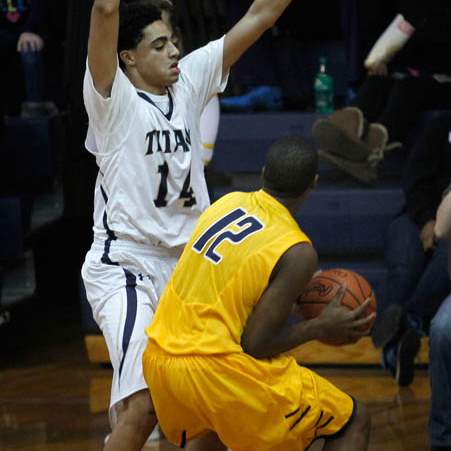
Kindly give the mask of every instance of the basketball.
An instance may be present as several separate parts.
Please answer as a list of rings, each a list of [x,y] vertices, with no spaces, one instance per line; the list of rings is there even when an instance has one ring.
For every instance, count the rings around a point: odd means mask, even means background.
[[[339,288],[345,283],[346,287],[341,304],[351,310],[353,310],[361,305],[366,299],[371,298],[371,301],[365,312],[365,317],[376,311],[376,299],[373,291],[370,285],[366,279],[357,273],[351,270],[338,268],[323,271],[314,276],[308,284],[304,292],[300,297],[297,303],[298,313],[302,319],[311,319],[320,315],[322,311],[334,298]],[[321,340],[325,343],[335,345],[341,344],[327,340]],[[372,328],[374,321],[370,325]]]

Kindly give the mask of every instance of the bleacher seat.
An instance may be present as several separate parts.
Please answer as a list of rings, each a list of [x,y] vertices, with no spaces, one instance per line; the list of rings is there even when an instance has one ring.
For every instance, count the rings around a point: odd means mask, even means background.
[[[0,296],[0,307],[10,307],[32,297],[36,289],[35,262],[30,239],[36,228],[49,221],[50,215],[47,210],[56,210],[54,195],[58,173],[57,156],[62,147],[63,125],[60,116],[55,116],[37,119],[24,119],[17,117],[7,118],[0,142],[0,261],[2,276],[2,288]],[[58,213],[62,210],[60,203],[57,203]]]

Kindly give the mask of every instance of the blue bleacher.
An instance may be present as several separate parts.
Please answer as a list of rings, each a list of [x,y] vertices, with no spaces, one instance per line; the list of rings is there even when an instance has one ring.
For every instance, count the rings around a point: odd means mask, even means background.
[[[9,118],[5,119],[5,127],[0,142],[0,273],[1,279],[0,284],[0,310],[14,305],[32,297],[36,288],[33,250],[31,248],[31,239],[37,227],[47,222],[50,216],[45,209],[55,210],[54,190],[56,186],[57,172],[57,153],[61,150],[62,124],[58,116],[35,119]]]

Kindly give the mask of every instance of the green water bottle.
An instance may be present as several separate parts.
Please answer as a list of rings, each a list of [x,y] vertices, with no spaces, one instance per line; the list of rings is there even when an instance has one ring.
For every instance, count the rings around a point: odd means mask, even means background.
[[[315,98],[315,104],[316,112],[323,114],[331,114],[334,110],[334,81],[331,75],[327,74],[327,59],[324,57],[320,57],[320,68],[315,78],[314,84]]]

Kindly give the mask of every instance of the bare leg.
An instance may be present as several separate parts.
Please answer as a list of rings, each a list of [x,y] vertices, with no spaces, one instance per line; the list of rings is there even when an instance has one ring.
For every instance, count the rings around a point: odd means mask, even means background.
[[[112,433],[105,446],[103,451],[141,451],[157,422],[156,416],[149,392],[147,390],[143,390],[134,394],[124,401],[117,423],[113,429]]]
[[[357,410],[354,418],[345,431],[342,437],[335,439],[326,440],[323,451],[347,451],[351,450],[356,451],[366,451],[368,447],[369,437],[371,422],[370,416],[365,406],[358,401],[356,407]]]
[[[216,434],[212,432],[210,432],[195,440],[189,442],[187,446],[187,451],[227,451],[227,447],[222,444]]]

